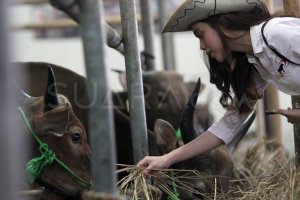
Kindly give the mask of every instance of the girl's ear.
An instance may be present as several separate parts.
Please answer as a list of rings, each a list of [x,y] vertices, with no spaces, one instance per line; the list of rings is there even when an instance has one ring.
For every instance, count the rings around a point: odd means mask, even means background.
[[[236,39],[240,38],[246,34],[248,32],[244,30],[232,30],[222,26],[220,26],[220,29],[227,38],[232,39]]]
[[[234,31],[222,26],[220,26],[220,29],[226,37],[231,38],[235,38],[233,36],[235,31]]]

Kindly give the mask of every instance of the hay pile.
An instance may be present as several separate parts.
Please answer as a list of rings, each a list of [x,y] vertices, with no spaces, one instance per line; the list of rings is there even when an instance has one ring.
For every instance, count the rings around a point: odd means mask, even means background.
[[[288,158],[279,151],[267,152],[265,148],[266,145],[259,145],[257,144],[242,153],[235,155],[234,160],[235,162],[234,177],[230,182],[230,187],[228,193],[221,193],[205,194],[206,198],[214,200],[220,199],[233,200],[237,199],[244,200],[293,200],[300,199],[300,192],[299,171],[296,170],[293,158]],[[126,171],[130,174],[119,182],[119,187],[120,193],[131,197],[135,200],[140,199],[152,200],[162,198],[162,192],[166,193],[173,200],[180,199],[172,186],[175,182],[178,187],[187,191],[193,191],[193,186],[183,180],[185,177],[178,177],[178,172],[181,172],[185,170],[176,170],[172,169],[156,171],[152,176],[151,181],[144,178],[142,170],[134,166],[123,166],[122,171]],[[187,171],[186,178],[199,178],[203,179],[207,178],[194,171]]]
[[[231,186],[227,195],[227,199],[267,200],[272,199],[277,200],[292,200],[299,199],[300,193],[299,170],[296,170],[294,158],[290,158],[286,155],[285,155],[281,149],[272,152],[265,149],[268,144],[257,144],[243,153],[234,157],[235,165],[234,174],[234,178],[231,182]]]

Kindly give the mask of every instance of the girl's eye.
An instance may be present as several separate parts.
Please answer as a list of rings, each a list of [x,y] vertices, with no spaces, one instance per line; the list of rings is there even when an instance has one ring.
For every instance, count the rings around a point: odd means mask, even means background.
[[[198,37],[201,41],[203,38],[203,33],[202,33],[198,35]]]
[[[80,133],[77,132],[72,134],[72,139],[73,143],[81,143],[81,137]]]
[[[195,36],[196,37],[199,39],[202,39],[203,37],[203,32],[202,31],[198,31],[196,30],[193,32]]]

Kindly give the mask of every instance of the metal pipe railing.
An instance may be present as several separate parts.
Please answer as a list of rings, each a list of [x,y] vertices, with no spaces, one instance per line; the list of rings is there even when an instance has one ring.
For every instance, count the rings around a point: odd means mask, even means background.
[[[125,59],[127,81],[127,85],[129,97],[129,104],[132,139],[133,148],[134,154],[134,162],[136,163],[144,157],[144,156],[149,154],[148,145],[148,141],[146,124],[145,109],[143,87],[142,79],[141,64],[138,43],[138,36],[136,16],[135,0],[120,0],[121,19],[124,45]]]
[[[78,5],[75,0],[50,0],[50,2],[52,5],[58,9],[63,11],[75,21],[80,24],[80,10]],[[122,41],[122,36],[119,31],[111,27],[110,25],[106,24],[105,27],[106,27],[107,37],[107,45],[112,48],[116,49],[118,51],[122,54],[124,54],[124,51]]]
[[[94,183],[95,185],[94,190],[98,192],[103,192],[113,194],[116,192],[116,165],[115,136],[112,106],[112,99],[109,87],[109,77],[106,63],[105,40],[106,36],[105,31],[105,25],[104,21],[102,0],[79,0],[80,10],[80,26],[83,43],[87,77],[93,88],[90,88],[90,95],[97,99],[96,104],[90,105],[89,124],[89,129],[90,141],[92,149],[92,170]],[[92,91],[96,91],[93,94]]]

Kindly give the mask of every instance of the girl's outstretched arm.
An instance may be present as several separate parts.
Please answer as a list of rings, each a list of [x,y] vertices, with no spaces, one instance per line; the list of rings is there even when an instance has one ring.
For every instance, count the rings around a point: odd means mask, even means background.
[[[146,168],[144,173],[147,177],[151,172],[151,170],[156,170],[163,169],[167,168],[176,163],[193,157],[211,150],[225,143],[220,139],[208,131],[206,131],[195,139],[188,143],[175,150],[174,150],[169,153],[162,156],[147,156],[140,161],[138,162],[137,166],[139,167]]]

